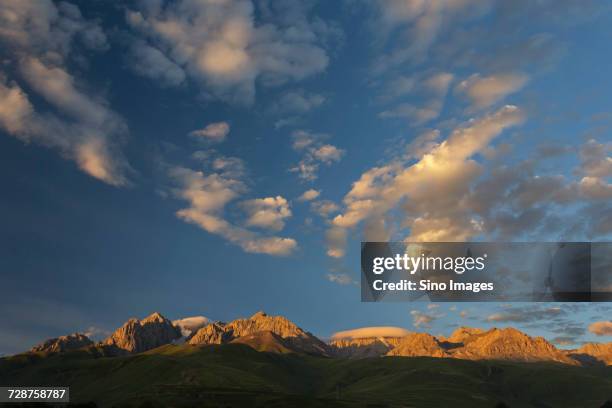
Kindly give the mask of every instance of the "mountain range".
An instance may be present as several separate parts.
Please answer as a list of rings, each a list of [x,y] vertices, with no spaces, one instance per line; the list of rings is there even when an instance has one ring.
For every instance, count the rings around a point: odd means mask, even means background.
[[[567,408],[608,407],[612,405],[612,344],[588,344],[576,350],[560,350],[543,338],[530,336],[511,327],[486,330],[459,327],[448,338],[396,328],[365,328],[339,333],[325,342],[283,317],[259,312],[250,317],[227,322],[210,321],[202,316],[171,321],[157,312],[143,319],[130,319],[104,340],[95,342],[80,333],[48,340],[24,353],[0,358],[0,384],[15,386],[69,386],[71,402],[79,406],[113,408],[168,407],[326,407],[395,408],[404,407],[436,408],[440,407],[491,408],[498,407]]]
[[[299,353],[336,358],[366,358],[387,356],[453,358],[467,360],[504,360],[518,362],[554,362],[577,366],[594,365],[612,365],[612,343],[588,343],[577,349],[569,350],[559,349],[542,337],[532,337],[514,328],[494,328],[487,330],[463,327],[457,329],[448,337],[437,337],[427,333],[402,332],[390,337],[380,333],[369,335],[367,331],[358,331],[356,335],[350,331],[325,342],[301,328],[287,318],[280,316],[270,316],[263,312],[258,312],[250,317],[237,319],[228,323],[208,321],[204,318],[191,318],[173,321],[156,312],[141,320],[130,319],[107,338],[96,344],[84,335],[79,333],[48,340],[32,348],[29,352],[60,352],[94,346],[108,356],[145,352],[169,344],[184,344],[196,346],[237,343],[246,345],[258,351],[281,353]]]

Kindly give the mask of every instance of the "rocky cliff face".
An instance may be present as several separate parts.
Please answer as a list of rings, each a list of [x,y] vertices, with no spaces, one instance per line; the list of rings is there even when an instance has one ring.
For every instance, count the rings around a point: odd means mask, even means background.
[[[575,365],[578,363],[569,357],[543,338],[539,337],[533,338],[518,330],[513,328],[507,328],[501,329],[493,328],[491,330],[464,338],[462,345],[450,350],[451,356],[457,358],[472,359],[503,360],[530,362],[537,361],[555,361]]]
[[[264,332],[270,332],[282,339],[287,346],[291,349],[312,354],[328,355],[328,346],[316,337],[302,329],[289,320],[281,316],[269,316],[263,312],[259,312],[246,319],[238,319],[226,324],[218,323],[210,324],[198,330],[189,342],[191,345],[212,344],[218,344],[225,343]]]
[[[391,356],[404,356],[415,357],[419,356],[440,357],[450,357],[449,353],[443,348],[438,340],[432,335],[425,333],[415,333],[404,337],[396,347],[389,351],[386,355]]]
[[[568,356],[579,361],[584,364],[588,365],[599,364],[612,365],[612,342],[608,343],[588,343],[576,350],[569,351]]]
[[[464,327],[458,329],[449,338],[438,338],[426,333],[413,333],[400,338],[395,338],[393,342],[388,341],[383,344],[377,339],[350,339],[336,340],[331,343],[337,356],[353,358],[359,358],[381,356],[403,356],[410,357],[423,356],[443,358],[454,358],[476,360],[503,360],[529,362],[542,361],[554,361],[574,365],[581,364],[566,352],[559,350],[553,345],[541,337],[531,337],[513,328],[484,330]],[[580,353],[604,356],[612,355],[611,351],[604,347],[584,347]]]
[[[169,343],[181,337],[180,329],[174,326],[171,321],[167,319],[158,313],[154,313],[142,320],[134,319],[129,320],[102,343],[104,346],[110,346],[133,353],[137,353],[149,350]]]
[[[450,337],[446,338],[445,340],[450,343],[463,343],[472,336],[484,333],[484,330],[477,328],[464,327],[460,327],[453,332]]]
[[[47,340],[31,349],[32,352],[62,352],[74,350],[95,344],[86,336],[79,333],[69,335]]]
[[[261,311],[248,318],[238,319],[228,323],[217,322],[205,324],[208,319],[201,317],[178,320],[176,325],[158,313],[154,313],[143,320],[131,319],[105,340],[97,345],[96,349],[103,351],[103,355],[116,355],[142,352],[174,342],[188,334],[187,343],[193,345],[239,343],[246,344],[257,350],[281,353],[294,352],[345,358],[367,358],[387,356],[401,356],[412,357],[421,356],[478,360],[506,360],[523,362],[550,361],[574,365],[612,365],[612,344],[589,343],[576,350],[560,350],[543,338],[530,336],[514,328],[492,329],[486,331],[474,328],[462,327],[454,331],[448,338],[436,337],[426,333],[411,333],[405,330],[377,332],[367,328],[342,332],[344,337],[335,338],[327,344],[282,316],[269,316]],[[93,342],[81,333],[48,340],[32,348],[31,352],[60,352],[93,346]]]
[[[209,323],[209,324],[199,329],[191,338],[188,343],[192,345],[207,344],[221,344],[229,341],[230,337],[221,323]]]
[[[402,341],[402,337],[369,337],[365,338],[346,338],[331,340],[329,344],[334,356],[348,358],[360,358],[377,357],[386,354],[395,347]]]

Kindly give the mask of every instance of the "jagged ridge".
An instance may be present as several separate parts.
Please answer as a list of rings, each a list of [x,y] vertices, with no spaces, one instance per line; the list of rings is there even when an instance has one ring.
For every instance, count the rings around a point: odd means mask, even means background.
[[[398,337],[335,338],[327,344],[282,316],[270,316],[263,312],[259,312],[248,318],[237,319],[228,323],[214,322],[207,324],[185,339],[189,345],[203,345],[237,343],[246,344],[257,350],[279,353],[303,353],[342,358],[361,358],[391,356],[417,357],[421,356],[475,360],[505,360],[523,362],[550,361],[573,365],[612,364],[612,344],[589,343],[576,350],[560,350],[542,337],[532,337],[514,328],[495,328],[485,331],[481,329],[462,327],[454,331],[448,338],[436,337],[426,333],[412,333]],[[117,353],[139,353],[172,343],[182,338],[180,327],[158,313],[154,313],[144,319],[130,319],[110,336],[96,346]],[[32,348],[30,352],[62,352],[87,347],[93,347],[93,343],[86,335],[77,334],[51,339]]]

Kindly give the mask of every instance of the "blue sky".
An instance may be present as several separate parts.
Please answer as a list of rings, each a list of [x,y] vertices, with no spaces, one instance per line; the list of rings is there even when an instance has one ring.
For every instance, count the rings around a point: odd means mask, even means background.
[[[362,304],[357,284],[360,240],[610,240],[612,233],[611,181],[612,65],[609,49],[612,32],[610,7],[599,2],[572,1],[510,2],[418,0],[320,2],[228,0],[221,1],[65,2],[8,0],[0,4],[0,163],[2,224],[0,353],[18,352],[47,337],[85,330],[99,338],[129,318],[159,311],[171,318],[201,315],[225,321],[261,310],[285,315],[319,336],[363,326],[389,325],[444,334],[461,325],[484,327],[512,325],[570,348],[586,341],[611,341],[610,309],[605,305],[534,304]]]

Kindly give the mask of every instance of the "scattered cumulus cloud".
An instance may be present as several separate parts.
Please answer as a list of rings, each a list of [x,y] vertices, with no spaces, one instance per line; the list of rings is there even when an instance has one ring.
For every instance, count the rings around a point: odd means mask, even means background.
[[[345,211],[335,217],[327,234],[328,242],[328,254],[333,257],[343,257],[347,231],[365,221],[367,230],[372,231],[379,235],[386,235],[385,217],[403,200],[402,208],[405,215],[402,225],[410,231],[410,239],[416,241],[464,240],[479,233],[479,225],[472,222],[469,210],[458,205],[470,190],[468,186],[481,175],[481,166],[471,158],[483,149],[505,129],[521,123],[525,116],[516,106],[505,106],[497,111],[455,129],[446,140],[435,145],[416,162],[397,160],[383,166],[375,167],[363,173],[344,198]]]
[[[427,1],[415,0],[391,0],[372,3],[377,14],[371,24],[375,31],[379,44],[384,45],[388,43],[392,45],[391,49],[382,53],[373,66],[374,73],[379,74],[385,72],[412,61],[421,61],[426,57],[430,49],[443,32],[454,26],[452,22],[458,19],[467,19],[479,17],[489,10],[490,5],[489,1],[469,0],[454,1],[438,0]],[[398,38],[404,39],[401,41],[393,41]]]
[[[243,179],[247,173],[245,162],[241,158],[226,156],[221,154],[215,150],[211,149],[207,150],[199,150],[194,152],[191,157],[204,165],[204,166],[210,168],[214,172],[221,175],[225,178],[234,179]]]
[[[340,285],[349,285],[355,283],[353,279],[348,274],[342,273],[330,273],[326,275],[326,276],[329,281],[332,282],[336,283]]]
[[[448,89],[454,76],[449,73],[437,73],[423,80],[414,80],[415,84],[405,91],[418,95],[422,104],[417,105],[412,102],[405,102],[383,111],[378,116],[382,118],[403,118],[408,120],[411,125],[421,125],[437,118],[440,114],[443,108]],[[398,97],[398,89],[395,89],[386,91]]]
[[[134,39],[131,44],[128,59],[131,68],[138,74],[156,81],[165,86],[178,86],[184,83],[186,79],[186,75],[184,70],[170,59],[161,51],[157,48],[148,44],[144,41],[140,39]]]
[[[189,135],[196,138],[201,138],[209,141],[218,143],[224,141],[230,131],[230,125],[226,122],[222,121],[208,124],[204,128],[196,130],[190,132]]]
[[[564,315],[563,310],[559,307],[550,307],[530,306],[528,307],[511,307],[501,312],[492,314],[486,317],[486,321],[490,322],[505,323],[509,322],[516,323],[521,323],[545,320],[549,320]]]
[[[332,201],[328,200],[319,200],[311,203],[311,210],[318,214],[322,217],[327,219],[331,215],[339,211],[340,207]]]
[[[410,313],[412,317],[413,321],[413,326],[417,328],[424,327],[429,327],[432,322],[441,316],[433,314],[429,314],[416,310],[412,310]]]
[[[91,176],[112,185],[119,186],[128,184],[127,175],[133,171],[119,148],[129,131],[122,117],[109,108],[109,102],[100,95],[92,93],[84,82],[69,71],[69,58],[84,58],[84,51],[105,51],[108,47],[107,39],[101,27],[96,22],[85,20],[77,6],[64,2],[56,4],[48,0],[32,1],[20,1],[11,0],[0,3],[0,42],[11,55],[10,64],[4,66],[6,72],[0,72],[0,127],[9,134],[27,143],[35,143],[58,150],[62,156],[74,161],[82,171]]]
[[[313,189],[309,189],[304,192],[298,199],[298,201],[311,201],[319,197],[321,191]]]
[[[328,136],[321,134],[317,134],[304,130],[297,130],[292,133],[292,146],[294,150],[303,154],[302,158],[298,164],[290,169],[291,172],[296,172],[301,179],[307,181],[313,181],[317,179],[320,164],[330,165],[341,160],[345,153],[344,150],[330,144],[326,144],[321,141]]]
[[[526,84],[528,80],[526,76],[521,74],[507,74],[493,75],[484,77],[479,74],[474,74],[467,79],[459,83],[456,89],[457,93],[464,94],[471,102],[474,109],[482,109],[487,108],[502,100],[507,96],[518,91]]]
[[[142,54],[163,62],[164,69],[137,66],[136,72],[151,78],[159,78],[169,83],[179,84],[182,76],[188,77],[200,85],[205,95],[231,102],[249,104],[254,101],[256,82],[266,86],[278,85],[291,81],[297,81],[324,71],[329,63],[329,58],[326,48],[328,39],[337,33],[337,29],[320,18],[310,19],[308,6],[297,1],[283,2],[283,7],[264,2],[253,3],[249,0],[207,1],[180,0],[176,2],[140,2],[139,7],[127,11],[126,19],[138,38],[132,46],[132,55]]]
[[[285,219],[290,217],[292,214],[287,200],[280,195],[275,197],[269,197],[244,201],[242,204],[243,209],[248,213],[248,218],[245,225],[249,226],[258,227],[275,231],[281,231],[284,227]]]
[[[311,153],[314,158],[319,161],[326,164],[330,164],[334,162],[340,161],[344,153],[343,149],[340,149],[335,146],[328,144],[312,149]]]
[[[593,323],[589,325],[588,329],[589,331],[597,336],[612,336],[612,321],[599,321]]]
[[[308,92],[302,89],[298,89],[283,93],[273,105],[271,110],[275,113],[280,114],[305,114],[321,106],[326,100],[324,95]]]
[[[224,209],[230,202],[236,199],[246,192],[246,187],[242,180],[230,177],[221,173],[205,174],[201,171],[197,171],[176,165],[169,170],[169,174],[176,186],[173,190],[175,197],[187,202],[189,206],[179,210],[176,214],[179,219],[198,226],[208,232],[219,236],[241,247],[245,252],[282,256],[288,255],[297,248],[297,242],[292,238],[262,235],[236,225],[225,218]]]

